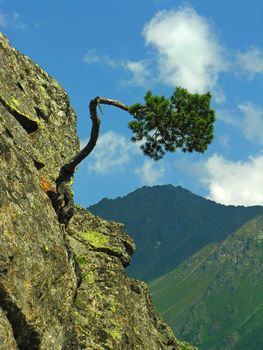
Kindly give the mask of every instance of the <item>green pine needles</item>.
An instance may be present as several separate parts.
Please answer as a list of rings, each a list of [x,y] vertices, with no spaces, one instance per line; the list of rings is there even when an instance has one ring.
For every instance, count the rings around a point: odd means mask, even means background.
[[[163,96],[152,95],[151,91],[147,92],[144,98],[145,102],[144,104],[137,103],[129,107],[129,111],[135,119],[129,122],[129,126],[135,135],[130,139],[134,142],[143,141],[141,148],[144,154],[155,160],[161,159],[166,152],[174,152],[179,148],[186,152],[190,152],[195,151],[203,153],[207,148],[213,139],[215,116],[215,111],[210,108],[211,98],[211,93],[201,94],[191,94],[185,89],[177,87],[174,93],[169,99]]]
[[[204,152],[213,139],[213,126],[215,119],[215,113],[210,107],[211,97],[210,93],[204,94],[191,94],[185,89],[177,87],[173,95],[168,99],[163,96],[154,96],[149,90],[145,96],[145,104],[138,103],[131,106],[127,106],[120,101],[98,96],[90,101],[89,107],[92,126],[88,143],[71,159],[61,167],[59,175],[56,180],[57,190],[57,201],[56,205],[59,221],[62,225],[67,225],[74,212],[74,202],[70,182],[76,169],[77,165],[91,153],[96,145],[99,135],[101,122],[96,109],[102,105],[111,105],[128,112],[133,116],[135,120],[129,122],[129,126],[135,135],[130,139],[134,142],[141,142],[140,146],[144,154],[155,160],[161,159],[166,152],[175,152],[178,148],[186,152]]]

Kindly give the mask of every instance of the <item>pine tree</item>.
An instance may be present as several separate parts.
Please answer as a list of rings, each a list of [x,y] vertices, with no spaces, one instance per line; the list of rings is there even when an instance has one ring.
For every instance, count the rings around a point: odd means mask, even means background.
[[[72,158],[69,162],[62,166],[57,182],[58,204],[58,215],[60,223],[66,225],[72,216],[74,209],[74,205],[70,182],[76,169],[77,165],[91,153],[96,145],[99,136],[100,124],[100,120],[97,113],[97,108],[101,105],[111,105],[126,111],[134,118],[128,124],[133,133],[131,140],[133,142],[140,142],[140,147],[145,155],[155,160],[161,159],[166,152],[174,152],[178,149],[182,149],[185,152],[204,152],[212,141],[214,133],[215,111],[210,108],[211,100],[211,94],[191,94],[185,89],[177,87],[171,97],[159,96],[153,95],[151,91],[147,92],[144,97],[144,104],[138,103],[128,106],[119,101],[101,97],[97,97],[91,100],[89,106],[92,123],[92,127],[89,140],[86,146]]]

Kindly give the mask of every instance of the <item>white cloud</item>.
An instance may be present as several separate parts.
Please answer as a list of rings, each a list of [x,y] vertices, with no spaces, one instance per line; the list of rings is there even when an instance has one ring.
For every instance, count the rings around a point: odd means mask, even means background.
[[[240,70],[246,73],[247,74],[249,79],[253,79],[254,78],[256,74],[262,74],[263,72],[263,51],[258,48],[253,48],[243,53],[239,53],[237,59],[238,57],[238,63],[240,67]]]
[[[228,148],[230,143],[230,139],[228,135],[221,135],[218,137],[219,143],[220,143],[222,147],[227,148]]]
[[[151,73],[149,69],[148,68],[147,62],[143,60],[139,61],[133,61],[127,60],[129,61],[123,61],[121,66],[132,74],[132,78],[129,80],[125,82],[136,86],[149,86],[149,82],[151,79]]]
[[[259,142],[257,143],[263,144],[263,110],[261,107],[254,105],[250,103],[244,103],[239,105],[238,106],[239,110],[242,112],[244,117],[241,121],[240,126],[242,129],[247,139],[254,142]]]
[[[82,59],[85,63],[90,64],[99,63],[104,65],[109,66],[113,68],[118,68],[119,65],[117,60],[111,58],[107,55],[104,55],[99,53],[94,49],[90,49],[84,56]]]
[[[184,87],[193,92],[203,93],[216,88],[219,73],[228,69],[228,64],[223,56],[224,51],[217,38],[212,26],[207,19],[201,16],[191,7],[184,7],[174,11],[162,11],[156,14],[150,22],[146,24],[143,33],[147,44],[153,45],[157,50],[161,80],[167,85],[176,86],[178,85]]]
[[[220,104],[226,101],[226,97],[224,92],[223,89],[217,86],[218,87],[214,87],[213,92],[213,97],[216,103],[219,104]]]
[[[20,14],[16,12],[8,14],[4,13],[0,8],[0,27],[9,27],[20,30],[25,30],[27,27],[28,26],[24,23],[22,18]]]
[[[94,150],[91,154],[88,165],[88,170],[95,173],[104,174],[121,169],[130,162],[132,156],[136,154],[140,153],[139,148],[129,140],[123,136],[113,131],[108,131],[107,133],[103,134],[99,137],[98,142]]]
[[[105,66],[108,66],[115,69],[123,69],[127,71],[132,75],[131,79],[122,81],[125,83],[131,85],[140,86],[144,86],[149,85],[149,81],[151,80],[151,73],[148,67],[148,62],[145,60],[135,61],[127,60],[121,59],[123,60],[114,59],[107,55],[100,54],[94,49],[90,49],[84,56],[82,60],[88,64],[101,64]]]
[[[163,178],[165,175],[165,169],[163,163],[159,161],[160,162],[154,162],[156,161],[146,159],[141,167],[136,168],[134,171],[135,174],[138,175],[141,180],[142,183],[148,185],[154,185],[160,183]]]
[[[217,113],[218,119],[241,130],[246,138],[248,140],[256,143],[263,144],[263,109],[259,106],[247,102],[247,103],[238,104],[238,108],[242,115],[239,117],[227,110],[222,110]]]
[[[96,50],[94,49],[90,49],[84,56],[82,60],[86,63],[89,64],[94,63],[98,63],[102,61],[102,56],[98,54]]]
[[[223,110],[218,110],[216,114],[217,118],[217,119],[222,121],[226,124],[231,125],[236,127],[239,126],[240,121],[238,117],[236,116],[230,111],[226,109],[221,109]]]
[[[224,92],[218,85],[218,77],[220,72],[228,70],[229,65],[224,56],[225,51],[218,41],[216,34],[210,22],[205,18],[200,16],[192,7],[180,7],[177,11],[162,11],[157,13],[145,26],[143,32],[146,44],[154,46],[157,50],[155,55],[148,56],[148,59],[134,61],[127,59],[114,59],[107,55],[100,54],[94,49],[89,50],[83,58],[83,61],[89,64],[99,63],[105,65],[118,69],[124,69],[132,74],[132,78],[124,82],[130,84],[140,86],[148,86],[154,83],[162,83],[171,87],[180,86],[186,88],[191,92],[204,93],[212,90],[214,98],[217,103],[221,103],[225,101],[225,96]]]
[[[208,186],[209,193],[208,198],[220,203],[228,205],[263,205],[263,183],[262,179],[263,169],[263,155],[252,156],[246,161],[242,161],[234,162],[227,160],[221,156],[215,154],[207,160],[208,161],[204,164],[206,175],[199,180],[205,185]]]
[[[263,154],[261,154],[250,156],[247,160],[234,162],[226,159],[218,154],[215,154],[204,161],[193,163],[186,161],[177,162],[176,168],[177,168],[191,176],[194,176],[203,187],[207,189],[208,193],[207,198],[222,204],[229,205],[242,205],[246,206],[257,205],[263,205]]]

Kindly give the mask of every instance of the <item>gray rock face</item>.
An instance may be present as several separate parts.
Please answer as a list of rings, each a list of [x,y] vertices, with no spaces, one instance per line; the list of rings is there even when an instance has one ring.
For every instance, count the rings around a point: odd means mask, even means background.
[[[50,199],[48,195],[50,191],[55,191],[55,180],[60,167],[68,156],[78,149],[78,141],[75,131],[75,116],[61,87],[36,65],[11,47],[5,37],[1,35],[0,43],[0,186],[0,305],[10,323],[18,349],[62,349],[70,319],[77,283],[74,269],[69,259],[62,232]],[[45,117],[37,114],[41,109],[45,110]]]
[[[67,229],[60,226],[51,200],[56,192],[55,182],[62,165],[78,151],[79,143],[76,133],[76,116],[70,105],[68,97],[58,83],[28,58],[11,47],[7,39],[0,33],[0,350],[29,350],[126,349],[158,350],[163,349],[192,349],[177,341],[168,327],[157,318],[146,287],[142,282],[130,280],[126,277],[124,268],[128,265],[135,248],[132,240],[124,232],[122,225],[105,221],[92,215],[83,209],[78,208]]]

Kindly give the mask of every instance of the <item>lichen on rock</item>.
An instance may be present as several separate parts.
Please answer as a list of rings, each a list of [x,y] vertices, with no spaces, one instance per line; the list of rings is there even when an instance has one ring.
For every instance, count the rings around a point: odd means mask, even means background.
[[[54,185],[60,169],[62,165],[76,153],[79,148],[79,142],[76,132],[76,116],[70,104],[69,98],[60,85],[43,70],[26,56],[11,47],[8,41],[3,34],[0,34],[0,104],[5,111],[18,121],[31,140],[32,145],[35,151],[35,160],[44,165],[41,170],[41,174]]]
[[[90,350],[97,349],[132,350],[193,349],[184,347],[176,338],[164,322],[158,319],[145,284],[128,278],[125,273],[125,268],[129,263],[135,249],[134,243],[130,237],[125,234],[123,225],[106,221],[92,215],[84,209],[77,208],[67,228],[61,228],[54,206],[56,195],[56,180],[61,168],[79,149],[79,142],[76,132],[76,116],[70,105],[68,97],[59,84],[30,59],[11,47],[5,36],[0,33],[0,350]]]
[[[128,265],[135,248],[134,244],[130,237],[125,234],[123,225],[107,221],[94,216],[85,210],[78,208],[69,224],[67,231],[68,244],[77,256],[77,260],[82,274],[82,283],[78,289],[74,307],[74,315],[76,323],[77,336],[80,341],[80,348],[87,349],[141,349],[148,350],[171,349],[181,349],[171,331],[165,323],[157,318],[154,307],[151,301],[147,287],[143,282],[129,279],[125,273],[124,267]]]

